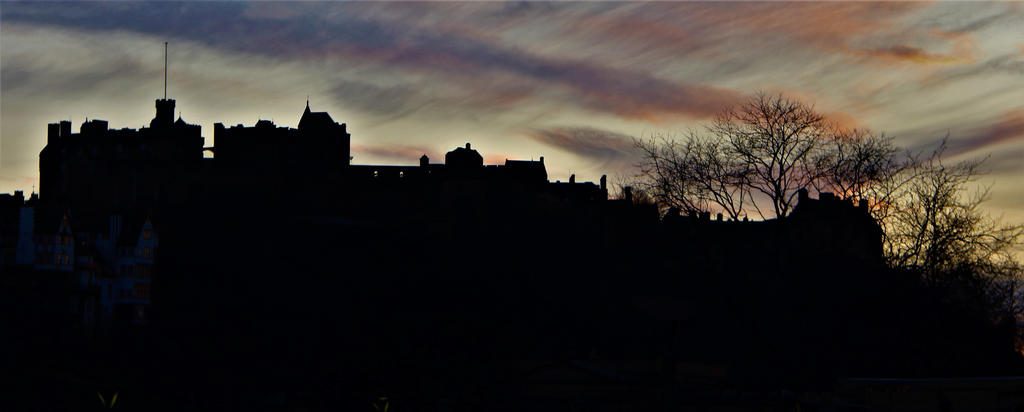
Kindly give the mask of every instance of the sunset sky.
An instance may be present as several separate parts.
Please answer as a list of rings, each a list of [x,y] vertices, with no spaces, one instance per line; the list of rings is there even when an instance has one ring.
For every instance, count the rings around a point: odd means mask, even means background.
[[[187,122],[200,124],[210,146],[214,123],[253,125],[259,118],[295,128],[308,96],[312,110],[328,112],[352,133],[354,164],[415,164],[423,152],[438,161],[449,150],[470,141],[488,164],[544,156],[551,180],[566,179],[573,172],[580,181],[628,175],[635,161],[630,138],[700,130],[715,112],[760,90],[800,98],[841,124],[884,132],[906,149],[927,149],[949,134],[951,161],[988,156],[984,184],[994,184],[988,210],[1006,222],[1024,222],[1024,3],[781,3],[621,3],[599,2],[547,3],[348,3],[301,2],[1,3],[0,17],[0,194],[38,185],[38,154],[45,143],[46,123],[70,118],[75,131],[86,117],[108,120],[112,128],[141,127],[154,116],[154,99],[163,96],[163,41],[170,42],[168,93]]]

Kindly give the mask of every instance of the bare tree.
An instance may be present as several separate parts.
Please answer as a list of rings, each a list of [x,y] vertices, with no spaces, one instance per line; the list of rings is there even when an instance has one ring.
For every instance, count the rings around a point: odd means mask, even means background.
[[[901,160],[897,156],[901,150],[894,145],[892,138],[884,135],[876,135],[865,129],[843,130],[833,126],[818,153],[815,160],[818,177],[812,183],[815,190],[819,192],[830,192],[842,198],[855,200],[868,199],[878,195],[877,190],[880,185],[895,178],[914,163],[911,157]]]
[[[643,157],[636,185],[652,196],[663,208],[674,207],[691,211],[721,211],[738,220],[751,207],[764,217],[760,207],[770,203],[775,218],[785,217],[795,205],[798,190],[805,188],[834,193],[842,198],[867,201],[872,215],[882,228],[885,258],[892,268],[916,273],[941,296],[983,311],[996,323],[1024,314],[1021,297],[1024,268],[1015,255],[1024,241],[1024,225],[1003,225],[987,216],[980,207],[988,197],[987,188],[971,193],[968,189],[977,183],[981,161],[965,162],[949,166],[942,161],[945,142],[929,156],[903,152],[887,136],[864,130],[844,130],[828,122],[810,106],[781,96],[759,93],[742,105],[719,114],[703,134],[692,132],[679,139],[665,137],[634,141]]]
[[[643,185],[662,205],[692,211],[719,210],[736,220],[747,214],[747,207],[753,208],[762,218],[766,217],[760,206],[770,204],[773,211],[768,217],[785,217],[795,204],[798,189],[813,186],[823,175],[822,166],[832,166],[818,154],[825,149],[825,141],[832,130],[821,115],[805,104],[782,96],[759,93],[740,106],[725,111],[717,116],[704,135],[692,132],[681,139],[662,137],[636,141],[635,146],[642,155],[640,174]],[[828,158],[838,162],[839,158]]]
[[[799,189],[813,186],[813,182],[821,176],[815,161],[816,151],[822,147],[828,129],[824,117],[805,104],[782,96],[759,93],[740,106],[725,111],[715,119],[709,131],[728,146],[728,155],[746,167],[743,184],[749,188],[750,193],[763,195],[771,202],[775,217],[785,217],[794,205]]]
[[[1024,239],[1024,225],[1001,225],[980,211],[980,205],[988,199],[988,188],[982,188],[970,194],[968,186],[978,180],[980,160],[957,163],[951,166],[943,163],[942,157],[945,146],[944,142],[931,156],[907,169],[902,175],[906,181],[890,198],[891,211],[887,219],[881,220],[887,234],[887,251],[893,264],[898,267],[918,268],[926,274],[950,270],[960,265],[1012,260],[1012,252]]]
[[[730,154],[723,143],[713,139],[703,138],[691,132],[681,142],[667,137],[634,140],[635,147],[643,154],[639,178],[635,185],[651,195],[664,207],[674,207],[691,212],[704,212],[712,209],[721,210],[734,220],[744,216],[744,200],[749,197],[745,192],[745,176],[747,168]]]
[[[614,177],[612,185],[615,189],[614,193],[612,197],[618,199],[627,199],[637,206],[641,206],[662,207],[661,203],[652,196],[643,182],[634,176],[629,176],[619,175]]]
[[[886,215],[877,221],[884,228],[886,258],[892,267],[918,272],[928,284],[952,291],[959,295],[974,291],[986,301],[979,303],[995,317],[1015,316],[1024,313],[1021,306],[1022,276],[1024,269],[1015,255],[1024,241],[1024,225],[1004,225],[991,218],[981,210],[981,206],[988,198],[988,188],[981,188],[971,193],[970,186],[976,183],[980,175],[979,170],[982,160],[963,162],[952,165],[943,164],[942,156],[945,146],[944,142],[925,160],[918,161],[885,183],[896,189],[891,192],[885,206]]]

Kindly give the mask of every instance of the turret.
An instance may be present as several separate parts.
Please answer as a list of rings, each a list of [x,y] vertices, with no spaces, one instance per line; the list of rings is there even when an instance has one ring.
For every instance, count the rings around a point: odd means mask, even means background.
[[[173,115],[175,108],[175,100],[171,99],[156,99],[156,115],[150,124],[150,128],[167,127],[172,125],[174,121]]]
[[[478,168],[483,166],[483,158],[476,150],[472,149],[470,143],[466,143],[465,147],[459,147],[445,154],[445,164],[447,168],[464,169],[471,169]]]

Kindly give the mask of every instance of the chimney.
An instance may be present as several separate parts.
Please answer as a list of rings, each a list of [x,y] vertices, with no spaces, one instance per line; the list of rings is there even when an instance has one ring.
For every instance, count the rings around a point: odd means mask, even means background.
[[[468,141],[465,146],[465,147],[467,150],[471,149],[471,145]]]
[[[47,145],[54,144],[59,140],[60,134],[60,123],[49,123],[47,129]]]
[[[574,184],[575,182],[575,174],[571,174],[569,178],[569,182],[570,184]]]
[[[632,187],[630,186],[625,186],[623,189],[624,193],[624,197],[625,199],[628,203],[632,203],[633,199],[632,191]]]
[[[721,213],[717,213],[716,218],[716,220],[720,222],[723,221],[723,214]]]
[[[808,199],[808,192],[806,188],[803,188],[798,191],[798,204],[805,203]]]
[[[429,164],[429,157],[425,154],[423,154],[419,160],[420,160],[420,164],[419,162],[420,167],[427,167]]]
[[[601,179],[600,180],[600,188],[602,191],[606,191],[607,189],[607,180],[606,175],[602,175]]]
[[[18,190],[14,191],[14,197],[15,201],[19,203],[19,206],[22,206],[24,202],[24,194],[22,190]]]
[[[544,157],[542,156],[539,157],[539,161],[542,165],[544,162]]]
[[[61,121],[59,124],[59,136],[62,138],[68,138],[71,134],[71,121]]]

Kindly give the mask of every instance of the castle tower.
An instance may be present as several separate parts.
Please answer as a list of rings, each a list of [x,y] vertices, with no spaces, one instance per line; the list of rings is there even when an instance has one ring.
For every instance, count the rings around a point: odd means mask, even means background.
[[[168,127],[172,125],[174,121],[175,100],[171,99],[156,99],[156,115],[150,124],[150,128],[159,128]]]

